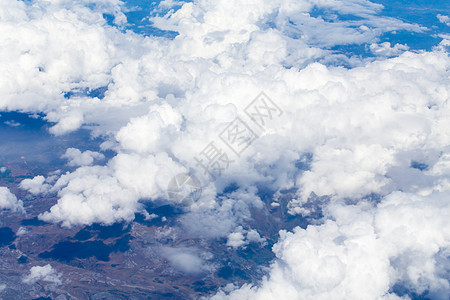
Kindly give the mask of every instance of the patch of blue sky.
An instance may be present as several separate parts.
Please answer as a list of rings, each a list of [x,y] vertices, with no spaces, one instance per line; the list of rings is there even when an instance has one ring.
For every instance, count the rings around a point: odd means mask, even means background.
[[[328,9],[320,8],[316,6],[309,13],[310,16],[314,18],[321,18],[326,21],[328,22],[345,21],[358,21],[363,20],[365,19],[361,16],[354,15],[350,14],[340,14],[332,10]]]
[[[156,0],[158,1],[146,0],[123,0],[124,6],[125,6],[123,11],[127,19],[127,24],[118,26],[114,21],[116,17],[110,13],[104,13],[103,16],[108,25],[119,28],[121,30],[130,30],[138,34],[145,36],[157,36],[172,39],[179,34],[173,31],[167,31],[154,27],[152,22],[150,20],[151,17],[158,16],[163,16],[172,11],[178,11],[184,3],[191,2],[191,0],[183,1],[171,1],[172,6],[164,5],[160,5],[161,2],[166,3],[166,1]],[[99,6],[94,2],[86,4],[86,7],[95,10]],[[28,5],[32,5],[36,0],[20,0]]]
[[[81,151],[97,149],[102,141],[100,138],[92,138],[89,130],[81,129],[63,136],[54,136],[49,133],[48,128],[55,124],[45,121],[43,114],[30,114],[12,111],[8,112],[1,111],[0,114],[0,164],[15,162],[20,161],[37,162],[62,168],[66,161],[60,157],[65,153],[67,148],[72,147],[80,149]],[[112,157],[113,153],[108,152],[104,155],[108,158]]]
[[[67,100],[68,99],[75,97],[86,97],[102,99],[105,97],[105,94],[108,89],[108,86],[102,86],[102,87],[91,89],[86,87],[84,88],[78,88],[70,90],[71,91],[64,92],[64,96]]]
[[[125,6],[126,8],[125,13],[128,23],[125,29],[131,30],[136,33],[146,36],[158,36],[173,39],[179,34],[173,31],[167,31],[154,27],[150,18],[157,16],[163,16],[172,11],[177,11],[183,4],[192,1],[174,1],[172,6],[161,5],[161,0],[154,1],[136,0],[124,0]],[[111,16],[105,16],[111,25],[113,20]]]
[[[309,41],[311,45],[318,46],[331,50],[337,54],[343,54],[350,57],[355,56],[365,58],[377,56],[370,49],[369,44],[374,42],[381,43],[388,42],[393,46],[399,44],[408,46],[409,50],[416,51],[423,50],[430,51],[442,41],[441,35],[450,33],[450,27],[439,20],[438,15],[448,16],[450,13],[450,1],[429,1],[375,0],[371,2],[383,5],[383,8],[373,13],[378,17],[392,18],[410,24],[417,24],[423,29],[422,32],[407,30],[390,30],[386,28],[385,32],[378,36],[369,43],[354,43],[348,42],[329,46],[323,45],[315,45],[315,39]],[[316,7],[309,12],[310,17],[330,23],[347,23],[348,28],[357,28],[353,24],[365,23],[363,18],[372,16],[370,15],[361,14],[357,15],[340,13],[331,9]],[[295,30],[291,27],[298,27],[295,23],[290,24],[291,30],[291,37],[296,38],[300,38],[301,32],[300,30],[296,37]]]
[[[408,45],[411,50],[424,50],[429,51],[441,41],[440,34],[450,34],[450,27],[439,21],[437,15],[450,15],[450,1],[432,0],[417,0],[413,1],[401,0],[374,0],[374,2],[381,4],[385,7],[382,12],[383,16],[392,17],[408,23],[416,24],[427,28],[423,33],[403,31],[393,32],[387,32],[379,38],[381,42],[387,41],[393,44],[399,43]]]

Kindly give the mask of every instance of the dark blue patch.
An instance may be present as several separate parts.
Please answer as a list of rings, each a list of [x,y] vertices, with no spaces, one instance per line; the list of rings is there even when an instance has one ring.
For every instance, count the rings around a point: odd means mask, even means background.
[[[104,20],[106,21],[108,25],[113,26],[115,26],[114,21],[115,18],[114,15],[110,14],[103,13],[105,14],[102,15]]]
[[[123,223],[114,223],[114,224],[106,226],[98,224],[94,224],[90,226],[88,226],[88,230],[90,230],[96,232],[98,238],[101,239],[113,238],[122,236],[130,231],[130,226]]]
[[[11,228],[7,227],[2,227],[4,228],[0,228],[0,247],[2,247],[10,244],[14,241],[16,237],[14,232],[13,232]]]
[[[200,280],[195,282],[191,285],[193,286],[195,291],[199,293],[206,293],[214,291],[217,289],[217,286],[211,283],[208,283],[202,280]]]
[[[402,297],[408,296],[410,300],[423,300],[430,299],[430,298],[426,296],[429,292],[425,292],[422,294],[418,294],[415,292],[407,288],[404,284],[398,283],[397,283],[390,289],[390,293],[394,293],[399,296]]]
[[[369,193],[371,194],[366,195],[363,197],[361,198],[364,200],[368,200],[366,201],[377,203],[381,202],[381,201],[383,197],[382,195],[374,193]]]
[[[109,261],[109,255],[113,252],[126,252],[130,247],[129,242],[132,237],[128,234],[122,238],[117,240],[112,244],[105,244],[103,241],[99,240],[83,242],[78,242],[64,241],[54,245],[52,250],[44,252],[38,255],[40,258],[49,259],[47,258],[68,262],[77,258],[82,259],[93,257],[101,261]]]
[[[257,196],[259,196],[262,201],[272,201],[273,197],[276,191],[263,184],[257,184]]]
[[[179,207],[172,204],[165,204],[161,205],[161,203],[147,202],[143,204],[145,209],[150,215],[154,214],[159,217],[148,220],[145,220],[145,216],[140,213],[135,213],[135,222],[148,226],[161,226],[174,223],[177,219],[177,217],[183,214],[183,210]],[[166,217],[166,221],[162,222],[162,217]]]
[[[20,264],[28,263],[29,261],[29,259],[25,256],[23,255],[16,261]]]
[[[32,130],[40,130],[48,124],[47,122],[42,119],[45,116],[41,113],[37,114],[29,114],[20,112],[12,111],[0,111],[0,121],[2,128],[5,124],[5,122],[15,122],[20,123],[20,127],[23,129]]]
[[[155,214],[159,216],[163,216],[167,218],[172,217],[181,213],[177,208],[171,205],[160,205],[162,206],[152,207],[147,206],[146,208],[149,214]]]
[[[89,90],[87,95],[92,98],[96,98],[95,97],[99,99],[103,99],[105,96],[106,91],[108,90],[108,86],[103,86],[98,88],[90,90]]]
[[[416,169],[420,170],[421,171],[426,170],[430,167],[427,164],[415,161],[411,161],[410,167]]]
[[[111,225],[103,225],[96,223],[90,226],[86,226],[77,233],[74,237],[74,239],[80,241],[84,241],[88,240],[92,238],[96,238],[102,240],[121,237],[126,235],[131,229],[129,225],[124,223],[115,223]]]
[[[221,268],[220,268],[217,274],[218,276],[227,280],[234,278],[238,278],[241,280],[247,280],[249,279],[245,272],[239,268],[237,267],[225,266]]]
[[[91,132],[86,129],[82,129],[60,136],[52,136],[47,129],[54,124],[43,120],[44,116],[40,114],[35,115],[17,112],[0,112],[0,142],[0,166],[6,163],[27,162],[38,162],[47,166],[51,166],[51,169],[64,168],[67,161],[61,157],[69,147],[74,147],[82,151],[96,149],[103,140],[101,137],[95,138],[91,138]]]
[[[238,190],[239,188],[238,184],[235,182],[230,183],[228,186],[227,185],[224,189],[222,194],[226,194],[234,192]]]
[[[128,234],[123,237],[124,238],[118,239],[116,240],[112,247],[112,250],[115,252],[125,252],[129,250],[130,248],[130,240],[134,238],[129,234]]]
[[[137,223],[142,224],[148,226],[161,226],[162,224],[162,222],[160,218],[155,218],[148,220],[145,219],[145,215],[140,213],[137,213],[136,212],[134,221]]]
[[[252,243],[248,244],[245,248],[241,248],[237,251],[238,255],[248,261],[252,261],[259,265],[267,265],[276,257],[272,250],[273,242],[268,239],[268,244],[263,247],[258,243]]]
[[[28,226],[41,226],[50,224],[46,222],[38,219],[38,217],[35,217],[31,219],[24,219],[21,221],[21,225]]]
[[[295,166],[298,170],[305,171],[310,170],[311,165],[313,157],[313,154],[308,152],[301,155],[299,159],[295,162]]]
[[[75,97],[86,97],[102,99],[105,97],[105,94],[108,89],[108,86],[103,86],[98,88],[92,89],[86,87],[84,88],[77,88],[70,91],[66,92],[63,93],[64,98],[69,99]]]
[[[0,172],[0,178],[6,178],[10,177],[11,171],[12,170],[7,169],[6,171],[2,172]]]
[[[93,237],[93,234],[88,230],[84,228],[85,229],[80,230],[73,238],[79,241],[85,241]]]
[[[82,243],[80,242],[71,242],[67,241],[56,244],[50,252],[47,251],[40,254],[38,256],[45,259],[49,258],[67,262],[72,260],[76,258],[85,259],[91,257],[95,257],[99,260],[104,261],[108,261],[111,250],[109,246],[104,244],[102,241],[91,241]]]
[[[159,16],[163,16],[167,14],[171,10],[176,11],[181,8],[181,4],[174,5],[173,7],[165,8],[159,7],[161,0],[153,1],[131,0],[124,0],[125,4],[128,11],[125,14],[127,18],[128,24],[126,25],[126,29],[131,30],[136,33],[146,36],[155,36],[162,37],[170,39],[174,39],[178,34],[178,32],[170,31],[166,30],[162,30],[153,26],[153,22],[150,21],[149,18]]]

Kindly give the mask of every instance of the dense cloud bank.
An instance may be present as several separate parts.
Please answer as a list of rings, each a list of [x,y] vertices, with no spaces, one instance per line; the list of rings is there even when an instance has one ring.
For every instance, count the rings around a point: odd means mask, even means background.
[[[252,241],[264,244],[265,240],[245,223],[251,216],[250,209],[263,209],[264,203],[257,195],[257,186],[264,185],[278,195],[285,190],[294,190],[287,209],[289,214],[308,216],[320,209],[325,217],[307,228],[283,233],[273,249],[277,257],[267,278],[258,286],[229,287],[215,296],[236,298],[365,299],[398,299],[395,289],[398,285],[435,299],[449,298],[448,263],[450,235],[450,131],[448,39],[443,34],[441,43],[429,52],[410,52],[407,45],[378,42],[383,33],[396,31],[425,32],[426,28],[381,15],[383,6],[367,1],[196,1],[150,19],[157,28],[178,32],[176,38],[144,37],[124,29],[123,4],[119,1],[34,1],[29,3],[9,0],[0,3],[0,71],[4,79],[0,83],[0,109],[43,114],[52,125],[50,132],[58,136],[85,127],[104,139],[101,150],[113,150],[117,154],[105,163],[103,153],[69,148],[64,156],[74,171],[47,178],[40,176],[24,180],[20,186],[33,194],[57,193],[59,200],[50,210],[39,215],[42,220],[69,226],[133,220],[136,212],[142,211],[142,202],[167,198],[167,184],[178,173],[194,172],[202,183],[202,193],[180,219],[181,224],[191,235],[209,238],[226,237],[228,247],[239,248]],[[212,178],[199,167],[198,158],[212,141],[229,158],[227,168]],[[224,133],[233,120],[245,121],[254,138],[243,151],[233,151],[224,141]],[[262,127],[246,113],[248,106],[262,91],[278,113]],[[365,44],[375,57],[346,56],[331,50],[334,45]],[[354,17],[348,20],[336,18],[332,21],[314,14],[316,8]],[[219,196],[229,184],[237,184],[236,191]],[[102,14],[114,14],[114,25],[108,25]],[[5,191],[8,203],[15,202]],[[326,200],[315,203],[316,195]],[[446,22],[446,16],[439,15],[440,22]]]

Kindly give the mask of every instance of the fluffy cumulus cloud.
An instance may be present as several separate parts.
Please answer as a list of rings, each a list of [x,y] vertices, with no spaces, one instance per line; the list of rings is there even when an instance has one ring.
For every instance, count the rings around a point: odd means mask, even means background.
[[[63,276],[58,272],[49,264],[48,264],[44,266],[37,266],[31,267],[30,272],[27,276],[23,278],[23,282],[29,284],[33,284],[39,281],[43,281],[49,283],[60,285],[62,282],[61,277]]]
[[[47,212],[40,216],[44,221],[61,222],[64,226],[68,226],[98,222],[107,224],[111,224],[117,221],[130,221],[134,218],[134,214],[140,207],[138,200],[143,199],[156,199],[165,195],[167,184],[173,175],[183,171],[167,154],[161,153],[144,157],[134,154],[119,154],[105,166],[90,166],[80,167],[76,171],[62,175],[51,188],[50,192],[57,192],[59,197],[58,203]]]
[[[47,179],[43,176],[39,175],[31,179],[26,179],[22,180],[20,184],[20,188],[26,190],[30,193],[35,195],[40,194],[45,194],[50,190],[51,186],[51,185],[45,182],[49,179]]]
[[[330,110],[317,107],[318,103],[311,103],[313,110],[309,110],[304,124],[308,129],[303,140],[303,145],[307,144],[312,137],[319,140],[313,141],[314,153],[310,169],[299,175],[296,180],[302,187],[298,198],[305,199],[313,192],[318,195],[333,195],[356,198],[373,193],[385,194],[394,189],[416,191],[423,188],[424,180],[433,181],[440,180],[428,173],[420,172],[414,166],[413,162],[421,162],[428,166],[434,164],[439,156],[446,157],[446,148],[449,143],[448,127],[448,115],[447,100],[449,93],[446,75],[448,71],[448,55],[444,53],[413,54],[407,53],[395,59],[370,64],[363,68],[333,72],[320,67],[315,73],[324,78],[339,74],[334,82],[319,81],[315,83],[327,99]],[[401,179],[401,172],[413,175]],[[320,131],[314,130],[311,125],[321,127]],[[438,91],[432,91],[431,86],[437,87]],[[310,137],[314,133],[323,135]],[[328,86],[321,89],[322,84]]]
[[[250,243],[258,243],[265,244],[266,240],[260,236],[260,235],[257,231],[253,229],[249,230],[245,230],[241,227],[243,226],[238,226],[233,232],[228,235],[227,241],[226,245],[233,248],[237,248],[244,247]]]
[[[418,294],[425,294],[431,299],[448,299],[450,284],[446,267],[441,264],[441,260],[446,258],[450,249],[450,210],[449,193],[434,193],[427,196],[420,196],[408,193],[394,192],[377,204],[362,202],[355,205],[335,204],[328,208],[328,220],[320,226],[309,226],[305,229],[297,228],[292,232],[280,231],[280,239],[273,249],[277,257],[271,268],[269,276],[258,287],[246,285],[230,293],[220,292],[212,299],[386,299],[398,299],[403,298],[394,293],[396,287],[402,286]]]
[[[95,160],[100,160],[104,159],[104,155],[98,152],[91,151],[89,150],[82,152],[78,149],[72,148],[68,148],[62,158],[66,158],[68,161],[68,165],[71,166],[82,166],[91,165],[94,161]]]
[[[410,48],[406,45],[400,44],[396,44],[393,46],[388,42],[384,42],[380,44],[375,43],[370,45],[370,49],[375,55],[388,56],[397,56],[404,52],[408,50]]]
[[[83,127],[104,140],[100,151],[114,151],[113,158],[98,164],[105,157],[100,152],[70,148],[64,155],[72,169],[66,173],[23,180],[20,187],[34,194],[54,193],[59,197],[57,203],[39,216],[43,220],[69,226],[134,220],[134,214],[142,209],[142,202],[168,198],[166,192],[170,180],[179,173],[194,172],[201,182],[202,194],[178,219],[187,235],[205,238],[222,238],[230,248],[238,249],[253,243],[265,244],[264,238],[246,223],[252,216],[251,211],[266,209],[256,186],[264,186],[278,195],[289,190],[287,210],[292,215],[310,216],[319,210],[324,218],[305,228],[283,233],[273,249],[276,258],[267,277],[258,285],[219,292],[215,298],[254,299],[397,299],[404,289],[436,299],[447,299],[449,289],[447,260],[449,251],[450,131],[448,35],[433,51],[413,52],[405,45],[379,41],[383,34],[396,31],[425,32],[426,28],[381,15],[382,5],[363,0],[322,1],[308,0],[197,1],[181,4],[180,9],[150,18],[156,28],[178,32],[173,39],[150,36],[146,37],[124,30],[123,4],[119,1],[24,1],[7,0],[0,2],[0,69],[3,79],[0,83],[0,109],[41,113],[51,125],[50,133],[62,135]],[[166,249],[166,259],[178,270],[191,274],[201,272],[205,260],[194,250]],[[248,114],[249,105],[262,90],[269,97],[277,114],[262,126]],[[236,117],[246,123],[255,137],[244,151],[231,150],[229,125]],[[212,145],[229,158],[226,168],[210,177],[198,162]],[[370,58],[342,54],[334,48],[352,44],[363,45],[375,56]],[[4,190],[4,206],[19,202]],[[104,20],[103,14],[114,15],[114,27]],[[448,16],[438,15],[439,20],[446,24]],[[226,189],[235,184],[234,192]]]
[[[0,187],[0,209],[4,209],[13,211],[18,212],[24,212],[23,203],[20,199],[19,201],[16,196],[12,193],[10,191],[7,187]]]

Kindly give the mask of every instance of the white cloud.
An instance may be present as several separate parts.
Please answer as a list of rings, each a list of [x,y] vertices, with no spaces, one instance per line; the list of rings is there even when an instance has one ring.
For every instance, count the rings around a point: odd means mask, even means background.
[[[208,253],[201,253],[198,249],[194,248],[180,247],[177,248],[173,247],[163,247],[159,249],[160,254],[167,259],[171,266],[177,270],[187,274],[196,274],[213,271],[213,266],[208,263],[208,260],[212,258],[212,255]]]
[[[237,231],[229,234],[228,237],[226,245],[234,248],[238,248],[243,246],[247,244],[245,240],[245,236],[244,235],[241,231],[242,231],[242,227],[240,227],[240,231]]]
[[[95,222],[99,222],[110,224],[120,220],[132,220],[134,216],[134,211],[137,210],[137,197],[136,193],[122,188],[117,179],[111,176],[111,172],[105,167],[100,167],[82,167],[78,169],[73,173],[64,175],[56,182],[55,187],[62,188],[58,194],[60,197],[57,204],[51,208],[49,212],[43,214],[39,217],[45,221],[62,222],[62,226],[68,226],[82,224],[91,224]]]
[[[260,136],[240,157],[232,156],[233,161],[215,182],[206,182],[200,199],[179,216],[179,224],[187,235],[206,239],[227,238],[229,247],[242,247],[251,242],[264,243],[259,233],[245,225],[254,209],[265,209],[255,186],[261,184],[276,191],[293,188],[298,190],[289,203],[290,214],[309,214],[307,204],[317,198],[313,208],[322,209],[327,216],[324,224],[283,233],[274,250],[277,257],[268,277],[257,287],[247,285],[230,294],[237,299],[299,298],[303,299],[398,298],[390,291],[397,282],[418,293],[428,291],[437,298],[447,298],[448,282],[442,275],[447,270],[436,263],[448,253],[448,208],[450,123],[447,39],[431,52],[409,53],[406,45],[382,43],[377,39],[384,33],[395,30],[424,31],[421,27],[379,15],[382,5],[363,0],[333,1],[200,1],[185,4],[178,10],[152,20],[159,28],[178,31],[179,35],[173,39],[143,37],[108,26],[102,16],[103,12],[114,14],[119,25],[124,22],[120,1],[101,1],[90,10],[83,5],[92,1],[35,1],[32,6],[20,1],[7,0],[0,3],[0,71],[4,78],[0,83],[0,109],[43,113],[52,126],[50,132],[58,136],[85,126],[104,139],[102,150],[111,149],[117,154],[103,166],[91,165],[101,154],[69,148],[65,155],[76,170],[57,176],[57,180],[40,176],[22,181],[21,187],[33,194],[56,192],[59,200],[50,210],[39,215],[42,220],[70,226],[133,220],[135,212],[143,210],[141,202],[165,198],[167,185],[174,175],[196,168],[195,158],[210,141],[216,141],[225,152],[227,148],[217,136],[237,115],[252,124],[242,111],[263,90],[284,112],[282,118],[273,120],[266,132],[253,128]],[[191,274],[201,272],[206,260],[196,250],[166,250],[166,258],[176,270]],[[334,45],[367,43],[377,57],[377,61],[345,57],[327,50]],[[69,98],[67,92],[97,89],[108,87],[103,99],[78,94]],[[31,269],[29,283],[52,274],[51,266]],[[4,187],[3,207],[20,207],[21,203]],[[373,194],[385,198],[374,207],[360,199]],[[218,196],[231,182],[239,185],[235,192]],[[307,152],[312,160],[302,168],[295,166]],[[342,21],[337,14],[353,14],[355,20]],[[314,16],[314,7],[328,11],[327,16]],[[413,161],[428,165],[423,171],[411,166]],[[196,171],[204,182],[207,177],[197,167]],[[354,68],[332,67],[341,63]],[[344,206],[343,199],[357,204]]]
[[[153,156],[143,157],[136,154],[119,154],[105,166],[89,166],[81,167],[72,173],[67,173],[61,176],[53,186],[52,191],[58,191],[59,202],[48,211],[40,215],[41,219],[50,222],[61,222],[63,226],[69,226],[85,224],[91,224],[95,222],[111,224],[117,221],[130,221],[134,219],[134,213],[139,211],[139,199],[155,199],[166,194],[167,183],[175,175],[183,171],[167,154],[161,153]]]
[[[116,23],[122,24],[124,20],[120,1],[34,1],[32,6],[19,1],[9,0],[1,3],[2,16],[0,28],[2,48],[0,70],[6,76],[0,87],[0,91],[4,96],[0,102],[1,109],[20,109],[31,112],[43,112],[48,120],[57,123],[49,130],[54,134],[62,134],[78,129],[82,124],[92,122],[106,124],[109,114],[116,114],[116,110],[130,114],[133,106],[153,100],[168,87],[177,97],[193,87],[193,79],[201,73],[203,68],[212,68],[204,59],[214,59],[221,66],[237,72],[243,63],[253,70],[262,70],[260,66],[284,63],[302,65],[313,59],[332,54],[313,45],[325,41],[331,45],[349,42],[370,42],[385,31],[400,29],[417,31],[422,29],[395,19],[376,16],[381,7],[368,1],[334,2],[312,1],[257,1],[246,3],[224,1],[212,2],[184,3],[181,9],[165,18],[157,18],[153,20],[158,27],[177,30],[180,34],[172,43],[165,40],[139,37],[130,33],[122,33],[117,29],[106,25],[101,13],[114,14]],[[345,13],[350,13],[360,16],[364,20],[351,22],[328,22],[318,18],[311,17],[308,13],[315,5]],[[103,100],[81,96],[65,100],[64,93],[73,90],[93,89],[107,85],[108,89]],[[261,22],[273,22],[275,28],[266,30]],[[297,36],[297,30],[305,33],[300,40]],[[368,30],[359,30],[363,23]],[[293,27],[289,20],[298,24]]]
[[[266,242],[266,240],[260,236],[260,235],[255,229],[245,230],[241,227],[243,226],[238,226],[234,231],[228,235],[228,237],[226,245],[233,248],[237,248],[244,247],[250,243],[259,243],[264,245]]]
[[[26,190],[32,194],[34,195],[47,193],[51,188],[51,185],[48,183],[46,183],[46,178],[43,176],[39,175],[37,176],[36,176],[31,179],[25,179],[21,181],[19,187],[22,189]]]
[[[68,161],[68,165],[71,166],[86,166],[91,165],[94,161],[95,160],[102,160],[105,158],[104,155],[98,152],[94,152],[89,150],[82,152],[78,149],[74,148],[68,148],[62,158],[66,158]]]
[[[243,188],[216,199],[215,198],[217,191],[210,186],[203,189],[200,199],[191,205],[188,210],[180,218],[180,222],[187,234],[196,237],[208,238],[209,239],[221,237],[228,237],[237,227],[240,232],[242,228],[235,225],[243,224],[251,218],[251,209],[262,209],[264,204],[256,194],[256,187]],[[250,239],[254,238],[254,233],[250,233]],[[229,246],[234,246],[235,241]],[[247,240],[249,238],[247,233]]]
[[[22,201],[17,199],[15,195],[11,193],[9,189],[6,187],[0,187],[0,209],[5,209],[17,212],[24,212],[23,202]]]
[[[57,124],[50,128],[49,132],[55,135],[60,135],[68,133],[76,130],[80,128],[83,123],[84,119],[83,114],[80,112],[76,111],[61,115],[50,113],[47,115],[47,119],[52,122],[57,122]]]
[[[21,125],[20,123],[16,122],[13,120],[11,121],[5,121],[4,124],[5,124],[12,127],[17,127]]]
[[[382,6],[366,1],[311,2],[307,1],[256,2],[243,5],[225,1],[189,3],[165,18],[153,20],[162,28],[176,30],[181,34],[173,40],[144,38],[108,27],[96,12],[66,1],[44,8],[58,17],[45,13],[41,4],[31,7],[15,2],[9,4],[18,12],[1,22],[5,32],[18,21],[28,20],[26,26],[20,26],[21,43],[5,43],[5,60],[0,64],[10,76],[11,84],[5,84],[1,93],[7,95],[0,102],[3,108],[36,110],[44,112],[48,120],[58,123],[50,130],[57,135],[77,128],[84,123],[94,123],[93,132],[106,138],[103,149],[111,148],[119,154],[103,168],[85,167],[63,176],[52,190],[60,194],[60,202],[44,217],[49,220],[81,224],[100,221],[130,220],[140,198],[156,198],[164,195],[167,184],[176,173],[196,165],[194,158],[263,89],[286,113],[239,158],[235,160],[216,183],[219,192],[226,184],[235,181],[243,185],[265,182],[275,189],[301,187],[300,195],[290,205],[292,214],[313,192],[320,196],[357,197],[372,193],[387,193],[393,188],[389,173],[391,166],[398,166],[397,157],[425,143],[427,148],[441,148],[448,140],[445,96],[448,91],[446,68],[448,57],[440,51],[420,54],[405,53],[397,58],[370,63],[358,62],[361,67],[348,70],[315,63],[299,70],[284,68],[284,64],[301,66],[321,57],[332,60],[330,51],[319,48],[315,39],[329,43],[360,42],[373,43],[382,32],[397,29],[422,30],[394,19],[377,16]],[[357,22],[331,22],[308,15],[315,5],[342,13],[351,13],[363,18]],[[84,97],[63,98],[63,91],[108,86],[104,99]],[[313,154],[311,169],[298,174],[294,163],[305,151]],[[80,166],[91,162],[90,152],[78,153]],[[118,1],[101,4],[97,9],[117,9]],[[112,190],[124,196],[124,200],[108,200]],[[95,189],[83,178],[91,178],[105,190]],[[44,53],[40,40],[49,40]],[[400,50],[404,46],[394,45],[388,52]],[[95,213],[97,206],[104,208],[102,216]],[[310,37],[295,36],[298,29]],[[273,22],[272,28],[265,28],[264,21]],[[165,168],[155,158],[169,162]],[[71,32],[72,39],[59,40]],[[290,17],[298,25],[289,26]],[[78,182],[79,186],[70,185],[70,181]],[[407,169],[410,165],[402,164],[401,169]]]
[[[448,201],[449,193],[435,194],[425,197],[397,192],[391,194],[375,207],[365,201],[355,205],[332,204],[328,208],[328,219],[323,225],[309,226],[305,229],[295,228],[293,232],[282,231],[280,239],[272,249],[278,258],[271,267],[270,276],[263,280],[260,286],[245,285],[227,295],[222,291],[212,299],[385,299],[401,299],[390,290],[396,284],[400,284],[419,294],[426,292],[434,299],[447,299],[449,294],[450,281],[444,276],[449,270],[436,263],[438,257],[450,250],[450,205]],[[433,221],[428,217],[433,215]]]
[[[248,231],[246,237],[249,242],[255,243],[259,243],[263,245],[267,244],[266,243],[266,239],[260,236],[260,234],[254,229],[252,229]]]
[[[446,15],[444,15],[438,14],[437,17],[440,22],[448,26],[450,26],[450,17]]]
[[[170,139],[174,136],[174,132],[179,131],[182,120],[180,113],[176,111],[166,103],[162,105],[150,107],[150,114],[131,119],[129,123],[120,129],[116,136],[123,149],[136,151],[137,153],[155,152],[163,150],[166,145],[170,143]]]
[[[374,43],[370,45],[370,50],[371,50],[373,54],[380,56],[384,56],[388,57],[397,56],[410,49],[407,45],[399,44],[398,43],[393,46],[388,42],[384,42],[380,44]]]
[[[292,136],[302,136],[298,143],[298,147],[311,147],[314,151],[310,170],[301,173],[296,179],[301,188],[299,193],[300,203],[305,202],[312,191],[319,196],[328,195],[355,198],[374,193],[387,194],[393,187],[404,190],[412,187],[409,182],[402,186],[395,185],[391,173],[396,166],[404,172],[409,171],[411,160],[426,160],[426,153],[436,151],[449,143],[449,135],[443,128],[448,124],[445,98],[448,93],[445,76],[444,66],[448,63],[447,55],[438,53],[416,54],[406,53],[397,58],[370,64],[363,68],[356,68],[349,71],[328,70],[317,66],[312,66],[301,71],[298,79],[306,79],[300,86],[310,84],[310,100],[304,96],[303,109],[297,111],[297,115],[302,121],[294,126],[299,133],[291,132]],[[445,94],[435,93],[430,90],[430,86],[439,86]],[[325,100],[327,109],[321,108]]]
[[[61,279],[62,275],[52,268],[53,267],[49,264],[48,264],[44,266],[35,266],[31,267],[30,272],[30,274],[25,277],[24,276],[23,282],[29,284],[33,284],[39,281],[44,281],[50,283],[56,284],[58,285],[62,283]]]
[[[16,233],[16,237],[17,236],[19,237],[24,235],[28,233],[28,230],[24,227],[19,227],[19,228]]]

